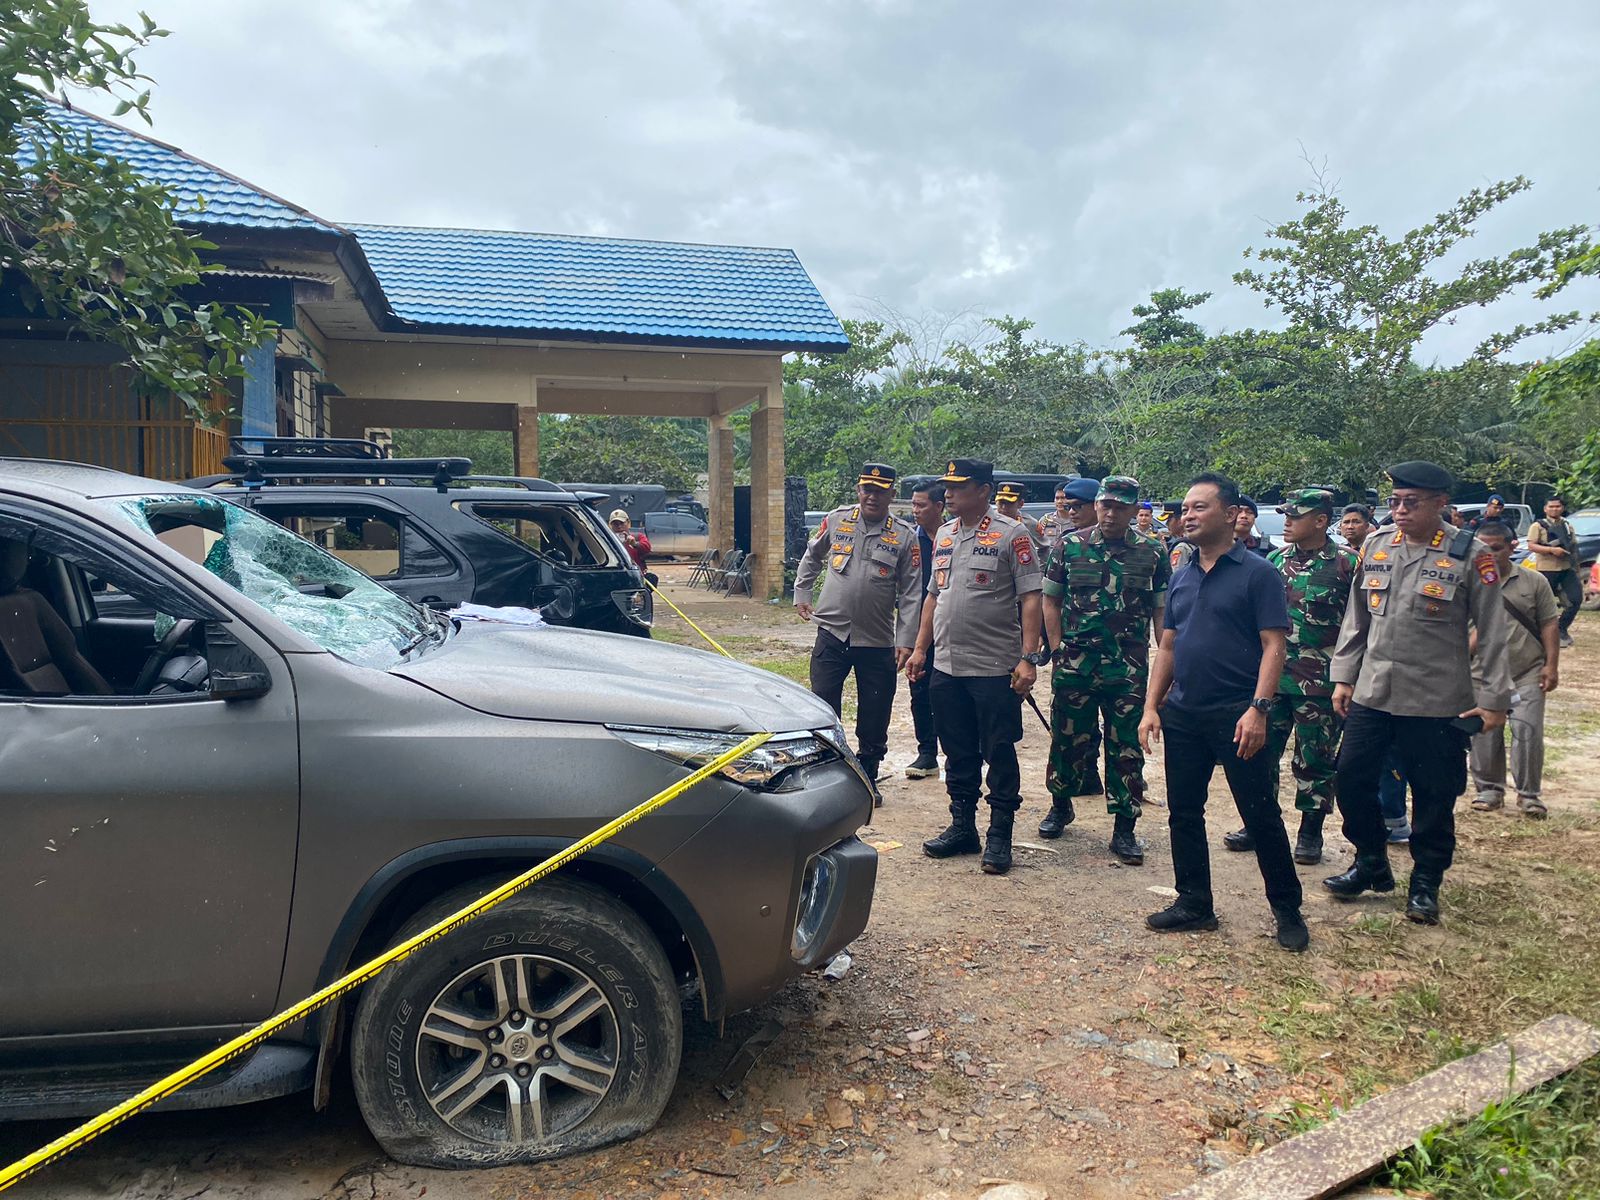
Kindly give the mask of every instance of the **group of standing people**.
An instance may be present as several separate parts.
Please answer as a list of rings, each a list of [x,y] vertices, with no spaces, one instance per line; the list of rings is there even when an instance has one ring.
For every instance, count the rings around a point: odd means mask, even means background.
[[[1557,684],[1558,633],[1551,588],[1532,594],[1533,573],[1509,566],[1516,535],[1497,520],[1458,530],[1443,521],[1453,480],[1434,463],[1410,462],[1391,467],[1393,527],[1379,528],[1360,504],[1337,511],[1330,492],[1304,488],[1283,504],[1284,542],[1264,555],[1246,540],[1256,511],[1230,479],[1208,472],[1191,481],[1169,546],[1132,477],[1066,481],[1052,513],[1035,523],[1021,513],[1022,492],[981,460],[959,458],[913,493],[911,523],[888,511],[897,473],[883,463],[863,467],[854,504],[829,512],[804,554],[796,580],[796,609],[819,626],[811,663],[812,689],[839,710],[844,676],[857,673],[859,758],[870,779],[880,773],[898,670],[907,674],[918,746],[908,777],[935,776],[943,749],[951,824],[923,845],[931,858],[978,855],[984,873],[1009,871],[1022,783],[1015,746],[1022,736],[1022,707],[1043,668],[1051,668],[1051,746],[1045,782],[1052,801],[1038,835],[1058,839],[1075,819],[1074,799],[1103,793],[1114,823],[1109,852],[1129,867],[1144,862],[1136,827],[1145,803],[1144,756],[1163,747],[1176,900],[1146,921],[1156,931],[1216,928],[1204,812],[1211,777],[1221,767],[1244,826],[1224,839],[1231,849],[1255,853],[1281,946],[1300,951],[1309,943],[1297,867],[1322,861],[1324,822],[1337,806],[1356,861],[1322,884],[1341,900],[1395,889],[1380,783],[1392,771],[1411,786],[1413,812],[1407,916],[1436,924],[1440,883],[1454,856],[1454,803],[1466,786],[1469,741],[1480,809],[1506,788],[1502,725],[1513,714],[1512,769],[1520,795],[1537,799],[1543,696]],[[1279,763],[1290,742],[1299,825],[1292,845],[1277,802]],[[987,786],[988,822],[981,834],[976,817]]]

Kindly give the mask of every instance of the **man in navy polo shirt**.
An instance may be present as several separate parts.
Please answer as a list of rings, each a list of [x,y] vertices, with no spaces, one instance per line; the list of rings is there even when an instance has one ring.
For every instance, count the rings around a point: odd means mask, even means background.
[[[1280,945],[1291,951],[1305,950],[1310,936],[1300,913],[1302,894],[1276,796],[1272,792],[1272,764],[1264,750],[1269,712],[1284,664],[1289,620],[1281,576],[1268,561],[1252,553],[1235,537],[1242,501],[1236,483],[1211,472],[1194,478],[1183,503],[1182,531],[1195,550],[1187,557],[1175,554],[1165,619],[1139,732],[1147,754],[1155,741],[1164,741],[1172,857],[1178,900],[1146,920],[1158,932],[1216,929],[1204,813],[1208,787],[1216,766],[1221,765],[1244,825],[1254,842]]]

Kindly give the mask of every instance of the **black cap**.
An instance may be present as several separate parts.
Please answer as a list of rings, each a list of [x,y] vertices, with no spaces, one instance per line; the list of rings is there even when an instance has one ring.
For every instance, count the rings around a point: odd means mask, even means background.
[[[1009,480],[997,482],[995,497],[997,502],[1010,502],[1021,503],[1026,499],[1026,489],[1022,483]]]
[[[858,481],[859,484],[878,487],[891,490],[897,478],[897,471],[892,467],[884,464],[868,462],[863,465]]]
[[[957,483],[972,482],[980,484],[994,484],[993,463],[975,458],[954,458],[947,461],[947,469],[940,481],[947,483]]]
[[[1434,463],[1419,460],[1397,464],[1387,469],[1386,473],[1395,488],[1411,488],[1442,492],[1450,492],[1454,486],[1454,479],[1446,470]]]
[[[1240,506],[1248,509],[1259,516],[1259,508],[1257,502],[1251,497],[1247,495],[1240,495]]]

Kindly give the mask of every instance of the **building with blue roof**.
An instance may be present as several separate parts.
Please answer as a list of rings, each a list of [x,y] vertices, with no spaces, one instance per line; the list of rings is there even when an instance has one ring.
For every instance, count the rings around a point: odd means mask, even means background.
[[[713,546],[733,546],[731,414],[752,405],[750,549],[756,553],[755,588],[769,596],[782,588],[783,481],[782,357],[789,352],[840,353],[850,344],[839,322],[793,250],[520,232],[335,223],[165,142],[64,105],[57,115],[84,144],[133,163],[143,176],[171,188],[178,217],[216,244],[221,272],[207,277],[201,294],[262,310],[282,327],[277,344],[256,354],[238,402],[237,431],[252,434],[361,436],[397,428],[495,428],[512,434],[519,475],[537,475],[539,413],[693,416],[709,422],[708,500]],[[0,368],[22,385],[0,399],[0,448],[94,461],[167,478],[201,474],[220,450],[220,435],[196,430],[194,445],[149,459],[151,411],[140,406],[106,349],[70,340],[70,332],[0,302]],[[99,393],[103,399],[70,414],[51,409],[69,379],[73,396]],[[62,446],[67,429],[80,431],[82,447]]]

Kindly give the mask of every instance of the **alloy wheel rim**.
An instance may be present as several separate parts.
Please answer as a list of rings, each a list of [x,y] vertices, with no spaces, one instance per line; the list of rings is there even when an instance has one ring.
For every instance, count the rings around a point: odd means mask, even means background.
[[[424,1013],[416,1040],[416,1068],[426,1100],[440,1119],[460,1134],[479,1142],[507,1144],[546,1139],[574,1128],[590,1116],[609,1093],[618,1071],[620,1045],[615,1009],[595,980],[571,964],[540,955],[514,954],[487,960],[462,972],[442,988]]]

